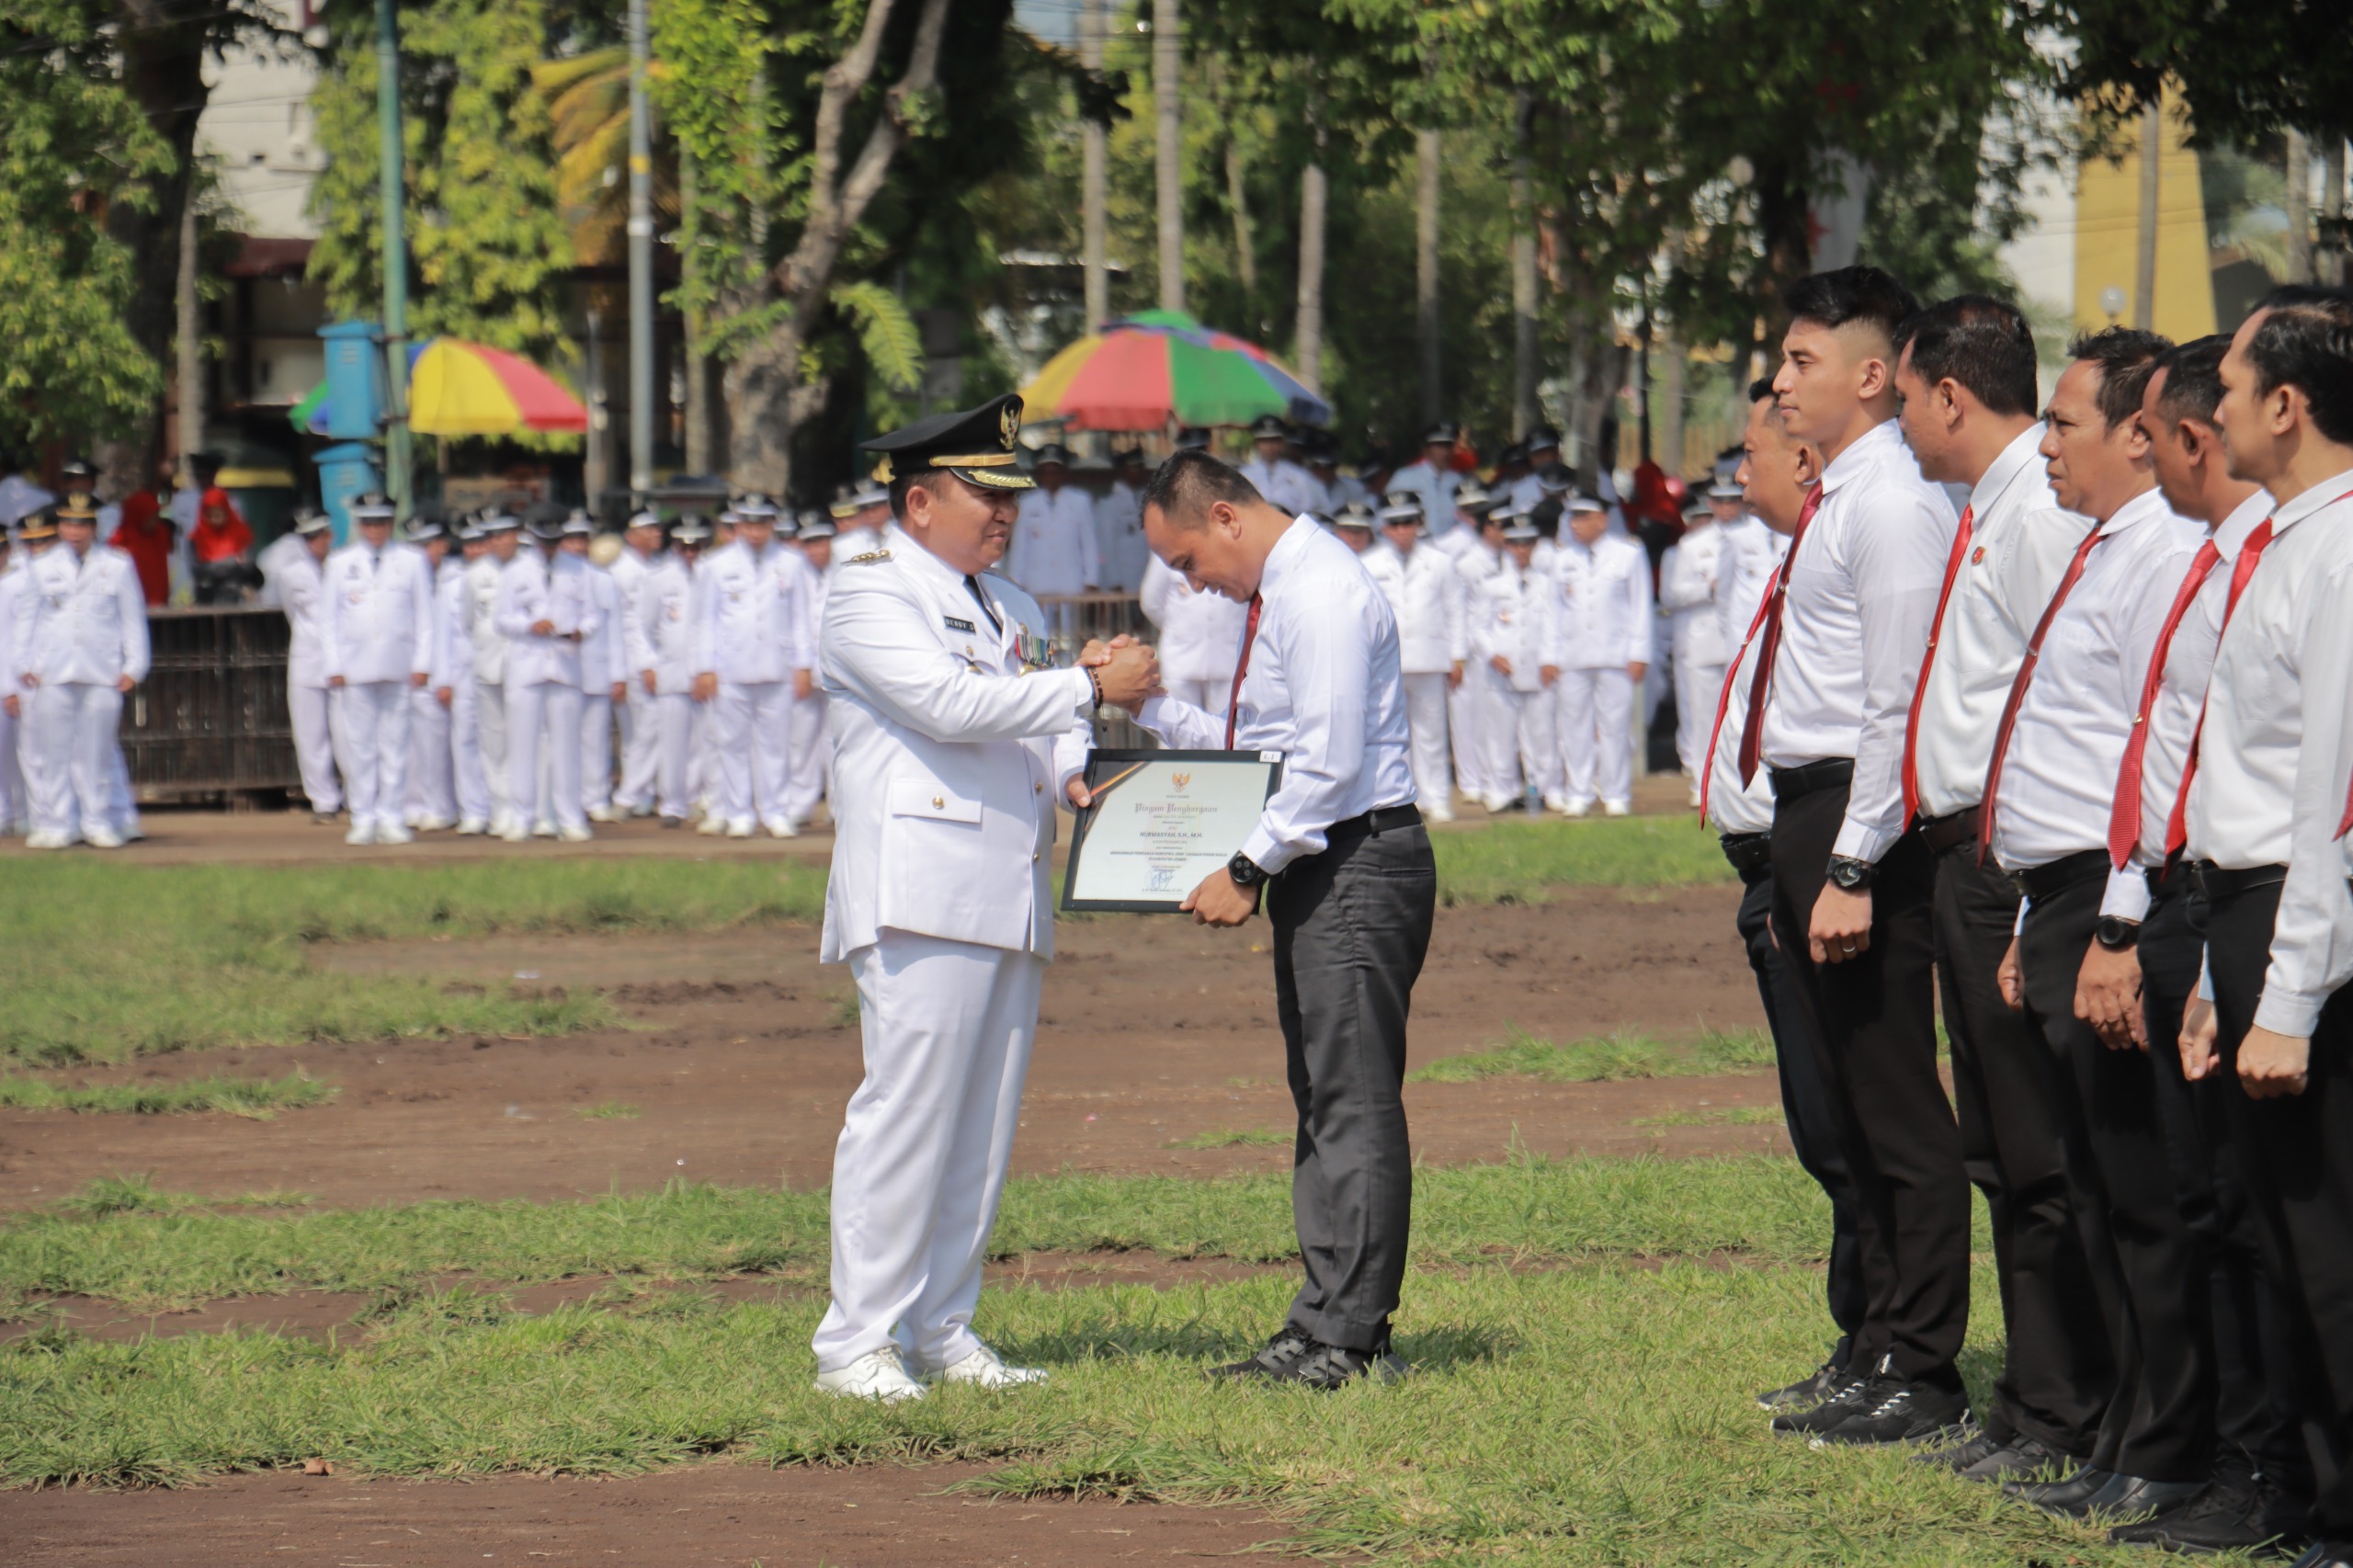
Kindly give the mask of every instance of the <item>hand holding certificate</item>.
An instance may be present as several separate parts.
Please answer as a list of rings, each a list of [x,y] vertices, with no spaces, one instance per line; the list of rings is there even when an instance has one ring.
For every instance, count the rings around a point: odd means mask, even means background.
[[[1280,778],[1281,758],[1275,752],[1163,751],[1100,751],[1091,754],[1085,777],[1090,803],[1079,812],[1066,873],[1063,909],[1176,913],[1201,880],[1223,867],[1246,840]]]

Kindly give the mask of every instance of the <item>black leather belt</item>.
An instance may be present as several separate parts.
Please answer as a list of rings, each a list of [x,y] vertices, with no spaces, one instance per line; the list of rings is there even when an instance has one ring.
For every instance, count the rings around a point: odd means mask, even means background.
[[[1852,781],[1854,764],[1851,758],[1829,758],[1790,768],[1774,767],[1769,770],[1772,791],[1777,801],[1785,801],[1826,789],[1848,786]]]
[[[1980,824],[1980,807],[1974,805],[1939,818],[1920,818],[1919,826],[1927,847],[1935,855],[1963,844],[1972,844],[1978,839]]]
[[[1375,810],[1332,824],[1326,831],[1327,845],[1423,824],[1423,818],[1416,804],[1407,803]]]
[[[2009,873],[2010,880],[2021,895],[2031,901],[2040,901],[2079,883],[2106,877],[2112,866],[2106,849],[2085,850],[2037,867]]]
[[[2188,861],[2192,894],[2203,902],[2210,903],[2283,882],[2287,872],[2286,865],[2272,864],[2235,869],[2225,869],[2208,860]]]
[[[1745,874],[1769,869],[1771,856],[1771,835],[1769,832],[1727,833],[1720,836],[1720,843],[1728,863],[1737,871]]]

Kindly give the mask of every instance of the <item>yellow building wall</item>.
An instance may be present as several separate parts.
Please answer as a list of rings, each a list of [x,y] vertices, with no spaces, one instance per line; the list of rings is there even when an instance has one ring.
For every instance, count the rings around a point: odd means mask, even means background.
[[[2095,330],[2111,324],[2131,324],[2135,319],[2143,120],[2137,116],[2127,129],[2120,162],[2089,158],[2079,166],[2076,213],[2074,322],[2075,328]],[[2185,126],[2177,98],[2169,92],[2165,101],[2163,144],[2160,148],[2154,329],[2180,343],[2217,330],[2197,154],[2185,144]],[[2125,303],[2112,317],[2102,306],[2101,295],[2111,287],[2120,290]]]

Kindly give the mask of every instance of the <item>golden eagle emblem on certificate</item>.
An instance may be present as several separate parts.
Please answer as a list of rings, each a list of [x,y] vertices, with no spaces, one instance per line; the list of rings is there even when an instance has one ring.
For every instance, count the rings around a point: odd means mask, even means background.
[[[1281,778],[1279,752],[1145,750],[1092,752],[1084,778],[1095,799],[1078,814],[1064,881],[1063,909],[1177,914],[1183,901],[1208,874],[1224,866],[1247,840]]]

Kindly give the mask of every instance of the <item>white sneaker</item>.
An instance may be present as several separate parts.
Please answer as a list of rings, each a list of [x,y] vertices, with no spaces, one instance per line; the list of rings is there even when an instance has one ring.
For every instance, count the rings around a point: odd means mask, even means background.
[[[727,830],[727,824],[724,820],[708,812],[699,822],[696,831],[702,835],[716,836],[725,834]]]
[[[1628,801],[1604,801],[1603,809],[1606,817],[1626,817],[1631,815],[1631,805]]]
[[[447,831],[456,825],[456,819],[437,815],[430,814],[422,816],[409,825],[416,832],[438,832]]]
[[[384,823],[378,825],[375,835],[375,843],[381,845],[405,845],[414,842],[414,835],[409,828],[395,823]]]
[[[531,835],[538,837],[553,838],[557,835],[556,824],[551,821],[541,821],[533,824],[530,829]]]
[[[608,804],[589,809],[585,814],[591,823],[601,824],[609,824],[618,823],[623,820],[623,813]]]
[[[367,823],[356,823],[345,835],[345,844],[351,846],[364,846],[373,844],[376,835],[373,824]]]
[[[138,842],[146,840],[147,835],[140,823],[135,819],[120,826],[118,832],[126,842]]]
[[[1699,785],[1695,784],[1690,787],[1688,794],[1688,803],[1691,808],[1696,810],[1701,806],[1703,802],[1702,790]]]
[[[725,829],[726,836],[732,839],[748,839],[754,836],[755,830],[753,822],[747,818],[728,823]]]
[[[1432,824],[1452,824],[1455,820],[1455,812],[1449,808],[1430,808],[1424,812],[1426,819]]]
[[[945,1384],[963,1384],[990,1389],[999,1389],[1041,1383],[1047,1381],[1050,1374],[1043,1369],[1007,1367],[992,1348],[983,1345],[958,1361],[939,1370],[925,1373],[925,1381]]]
[[[523,844],[530,842],[531,835],[528,828],[519,821],[511,821],[503,832],[498,835],[504,841],[512,844]]]
[[[926,1390],[908,1374],[896,1346],[887,1346],[858,1358],[841,1369],[819,1372],[813,1386],[819,1392],[847,1398],[862,1398],[890,1403],[923,1399]]]
[[[799,837],[799,830],[790,821],[781,817],[767,820],[764,824],[767,832],[775,839],[790,839]]]
[[[53,830],[42,830],[29,833],[26,839],[26,846],[29,849],[43,850],[69,848],[72,839],[64,833]]]
[[[1561,814],[1571,819],[1580,819],[1589,815],[1593,802],[1587,801],[1571,801],[1563,806]]]
[[[587,825],[565,824],[558,830],[557,836],[563,843],[583,843],[592,841],[595,835]]]
[[[1565,812],[1567,804],[1565,797],[1558,794],[1544,796],[1542,803],[1546,809],[1557,813]]]
[[[458,824],[456,829],[457,835],[462,836],[484,835],[489,830],[490,825],[483,818],[462,818]]]
[[[122,847],[126,841],[111,829],[94,825],[85,830],[85,842],[94,848],[104,849],[114,849]]]

